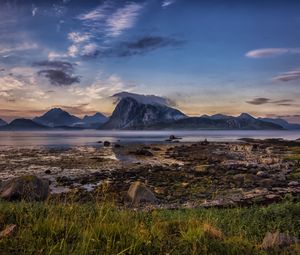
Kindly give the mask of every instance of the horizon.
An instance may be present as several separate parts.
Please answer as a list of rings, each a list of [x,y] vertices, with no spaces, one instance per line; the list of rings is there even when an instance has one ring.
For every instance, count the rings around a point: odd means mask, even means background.
[[[299,103],[300,93],[299,87],[300,75],[300,36],[297,32],[300,25],[299,11],[300,1],[267,0],[259,1],[226,1],[216,0],[209,3],[205,1],[164,0],[106,1],[57,0],[51,1],[24,0],[14,1],[4,0],[0,8],[0,118],[9,121],[18,118],[31,118],[41,115],[51,108],[57,107],[77,116],[91,115],[99,111],[107,116],[111,114],[115,105],[112,96],[123,91],[145,95],[154,95],[189,116],[221,114],[236,116],[244,112],[256,117],[282,118],[292,123],[300,123]]]

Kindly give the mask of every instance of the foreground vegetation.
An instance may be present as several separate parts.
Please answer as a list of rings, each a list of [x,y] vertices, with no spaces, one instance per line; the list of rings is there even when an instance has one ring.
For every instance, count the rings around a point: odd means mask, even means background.
[[[300,203],[287,202],[263,207],[220,209],[154,210],[150,212],[118,209],[111,205],[95,204],[84,204],[68,203],[64,204],[46,203],[28,203],[24,202],[14,203],[0,202],[0,228],[2,229],[9,224],[16,224],[18,229],[14,236],[0,239],[0,254],[299,254],[300,247],[296,245],[278,251],[265,251],[259,248],[266,232],[271,231],[285,232],[298,237],[300,233]]]

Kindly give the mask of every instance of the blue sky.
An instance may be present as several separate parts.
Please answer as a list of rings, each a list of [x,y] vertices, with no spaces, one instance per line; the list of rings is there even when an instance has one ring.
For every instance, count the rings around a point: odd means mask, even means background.
[[[126,91],[144,94],[152,94],[171,99],[179,109],[190,115],[196,115],[220,113],[236,115],[242,112],[248,112],[256,116],[281,116],[293,122],[300,122],[299,102],[300,62],[300,1],[263,0],[257,1],[236,0],[222,1],[218,0],[204,1],[162,0],[126,1],[90,1],[68,0],[44,1],[17,0],[13,1],[1,0],[0,11],[0,118],[9,119],[21,116],[33,117],[52,107],[59,106],[75,114],[82,115],[99,111],[108,114],[113,110],[112,95],[122,91]]]

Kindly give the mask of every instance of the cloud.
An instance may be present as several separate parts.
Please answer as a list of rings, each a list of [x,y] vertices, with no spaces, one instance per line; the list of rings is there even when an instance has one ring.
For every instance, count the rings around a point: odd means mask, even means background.
[[[156,49],[165,47],[170,46],[174,47],[175,46],[179,46],[183,44],[183,41],[178,40],[170,37],[154,36],[145,36],[132,41],[124,42],[120,45],[119,50],[120,51],[116,54],[119,56],[127,56],[143,54],[147,52],[152,51]]]
[[[98,35],[102,35],[106,37],[116,37],[122,34],[124,31],[129,29],[135,25],[137,18],[142,10],[144,5],[142,3],[128,2],[124,5],[116,8],[116,4],[110,1],[105,1],[103,4],[88,12],[81,14],[77,18],[82,21],[85,26],[91,31],[92,31],[94,36]]]
[[[90,39],[90,35],[86,33],[82,33],[84,34],[77,32],[70,32],[68,35],[68,39],[75,43],[81,43],[89,40]]]
[[[175,0],[164,0],[162,3],[162,7],[165,8],[175,3]]]
[[[144,36],[133,40],[125,41],[116,44],[106,48],[100,48],[95,44],[90,44],[88,48],[84,48],[81,53],[81,57],[88,57],[92,58],[99,57],[127,57],[137,55],[142,55],[160,48],[169,47],[177,47],[183,45],[185,42],[171,37],[155,36]]]
[[[105,2],[104,4],[97,7],[95,9],[80,15],[77,18],[82,21],[88,21],[86,22],[95,21],[99,21],[103,20],[107,17],[107,13],[111,7],[110,3],[109,2]]]
[[[254,99],[246,102],[249,104],[258,105],[260,105],[269,103],[271,99],[267,98],[256,98]]]
[[[265,48],[261,49],[258,49],[250,51],[246,53],[246,57],[253,58],[258,58],[275,57],[280,56],[286,54],[300,54],[300,48]]]
[[[48,78],[51,84],[57,86],[66,86],[71,85],[74,83],[79,83],[80,81],[80,77],[78,76],[73,76],[69,74],[62,70],[57,70],[50,69],[46,70],[42,70],[38,72],[39,75]]]
[[[300,69],[297,69],[295,70],[283,73],[273,78],[274,81],[279,81],[286,82],[300,79]]]
[[[24,42],[24,43],[17,44],[12,46],[8,46],[0,45],[0,55],[9,55],[13,53],[18,53],[16,52],[32,50],[39,48],[37,47],[39,46],[35,43]]]
[[[132,82],[130,83],[125,82],[118,76],[114,74],[113,74],[109,76],[103,76],[101,73],[92,84],[86,87],[76,86],[71,87],[69,90],[70,93],[81,98],[82,100],[84,99],[89,101],[94,100],[110,97],[112,95],[122,91],[130,91],[136,86]]]
[[[246,102],[249,104],[255,105],[272,104],[280,106],[290,106],[295,105],[291,103],[295,100],[290,99],[272,100],[269,98],[258,97]]]
[[[39,84],[37,80],[36,74],[36,70],[30,67],[15,67],[6,70],[0,78],[0,97],[8,102],[13,102],[17,100],[19,101],[23,100],[28,101],[35,101],[48,98],[48,94],[43,91],[38,85]]]
[[[171,106],[169,105],[174,105],[174,102],[167,98],[153,95],[144,95],[127,92],[119,92],[121,93],[114,94],[112,97],[117,99],[116,103],[117,102],[124,98],[132,98],[141,103],[145,104],[149,104],[156,105],[154,104],[164,105]]]
[[[121,8],[120,8],[114,13],[106,20],[106,26],[107,36],[114,37],[118,36],[123,33],[123,31],[133,27],[140,12],[143,6],[143,5],[135,3],[130,3]]]
[[[33,63],[33,66],[40,67],[47,67],[51,68],[60,69],[65,71],[72,72],[74,68],[74,64],[71,63],[66,61],[52,61],[44,60],[46,61],[41,61]]]

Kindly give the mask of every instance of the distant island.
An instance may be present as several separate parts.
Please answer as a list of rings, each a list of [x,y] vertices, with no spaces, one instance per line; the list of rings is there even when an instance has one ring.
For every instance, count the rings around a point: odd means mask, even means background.
[[[121,92],[113,96],[118,98],[118,102],[111,116],[107,117],[103,114],[99,112],[91,116],[86,115],[82,119],[67,112],[59,108],[53,108],[41,116],[36,117],[31,120],[22,118],[14,120],[8,124],[0,118],[0,130],[7,131],[12,130],[41,130],[64,129],[70,130],[87,129],[116,130],[182,130],[186,129],[191,130],[195,129],[230,130],[291,130],[300,129],[300,124],[292,124],[283,119],[277,118],[256,118],[247,113],[242,113],[237,117],[220,114],[216,114],[211,116],[207,115],[203,115],[198,117],[192,117],[188,116],[179,110],[169,106],[164,102],[159,101],[153,96],[148,96],[125,92]]]

